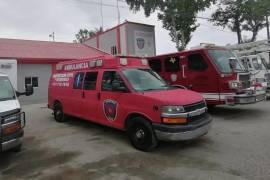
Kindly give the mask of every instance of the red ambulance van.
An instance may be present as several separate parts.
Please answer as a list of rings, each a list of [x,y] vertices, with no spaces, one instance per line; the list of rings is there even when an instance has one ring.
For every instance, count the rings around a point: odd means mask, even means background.
[[[208,105],[212,106],[221,104],[234,105],[255,103],[264,100],[266,95],[264,91],[257,91],[252,88],[251,79],[249,72],[246,72],[239,62],[236,56],[229,50],[222,47],[212,46],[207,46],[194,49],[148,58],[149,66],[171,85],[181,85],[196,92],[200,92],[204,97]]]
[[[149,151],[158,145],[158,140],[171,141],[189,140],[197,138],[206,134],[210,128],[212,119],[208,114],[206,105],[202,96],[198,93],[189,90],[181,89],[167,85],[163,79],[156,73],[149,68],[147,60],[128,57],[122,57],[107,56],[84,60],[80,60],[65,62],[56,65],[55,71],[50,80],[49,90],[48,107],[53,110],[56,122],[64,122],[67,115],[74,116],[107,126],[119,129],[127,132],[129,138],[134,147],[140,150]]]

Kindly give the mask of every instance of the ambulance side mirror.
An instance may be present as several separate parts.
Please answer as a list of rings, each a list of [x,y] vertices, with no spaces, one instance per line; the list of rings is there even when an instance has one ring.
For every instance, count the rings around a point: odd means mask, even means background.
[[[127,90],[125,86],[121,84],[123,83],[116,81],[115,81],[113,82],[112,83],[112,87],[114,91],[125,92],[127,92]]]

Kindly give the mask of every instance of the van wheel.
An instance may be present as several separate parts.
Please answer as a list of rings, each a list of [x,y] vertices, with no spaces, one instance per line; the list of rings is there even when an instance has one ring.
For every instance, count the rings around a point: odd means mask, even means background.
[[[127,132],[130,140],[132,144],[136,149],[147,152],[153,150],[158,145],[158,141],[156,137],[152,128],[151,124],[142,118],[135,118],[131,120],[134,121],[140,120],[129,127],[128,126]]]
[[[54,111],[53,109],[54,113],[54,117],[57,122],[65,122],[66,120],[65,113],[64,115],[63,109],[61,103],[56,103],[54,106]]]

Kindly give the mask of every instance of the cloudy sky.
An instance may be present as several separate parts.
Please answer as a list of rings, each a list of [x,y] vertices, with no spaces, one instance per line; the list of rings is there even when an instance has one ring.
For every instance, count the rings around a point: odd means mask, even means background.
[[[0,38],[13,38],[39,40],[51,40],[48,35],[54,31],[56,41],[72,42],[77,31],[81,28],[93,29],[101,26],[102,22],[100,0],[0,0]],[[157,46],[157,53],[159,54],[171,52],[175,52],[175,44],[171,42],[171,39],[167,31],[162,28],[162,23],[156,19],[156,14],[152,14],[150,17],[146,18],[143,11],[135,13],[129,10],[128,6],[124,2],[119,2],[121,18],[121,22],[126,20],[133,21],[155,25]],[[188,47],[197,46],[200,42],[210,43],[214,43],[219,45],[232,44],[236,43],[236,35],[228,30],[213,26],[206,20],[199,19],[198,22],[201,26],[193,33],[193,37]],[[116,0],[102,0],[104,4],[102,8],[104,25],[105,30],[118,24],[117,15]],[[204,12],[200,13],[199,16],[205,17],[209,17],[214,10],[210,8]],[[264,29],[258,34],[258,39],[266,39],[266,30]],[[251,34],[245,33],[244,34],[249,36]]]

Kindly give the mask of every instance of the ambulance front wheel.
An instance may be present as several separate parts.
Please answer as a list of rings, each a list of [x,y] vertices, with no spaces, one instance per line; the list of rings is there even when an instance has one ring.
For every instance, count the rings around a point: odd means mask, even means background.
[[[127,132],[130,140],[133,146],[137,149],[143,151],[150,151],[157,147],[158,143],[158,141],[157,139],[150,123],[142,118],[138,117],[131,120],[136,123],[134,123],[130,126],[128,127]]]
[[[54,111],[53,109],[54,113],[54,119],[58,122],[64,122],[66,121],[66,117],[63,111],[63,110],[62,106],[60,102],[56,102],[54,106]]]

